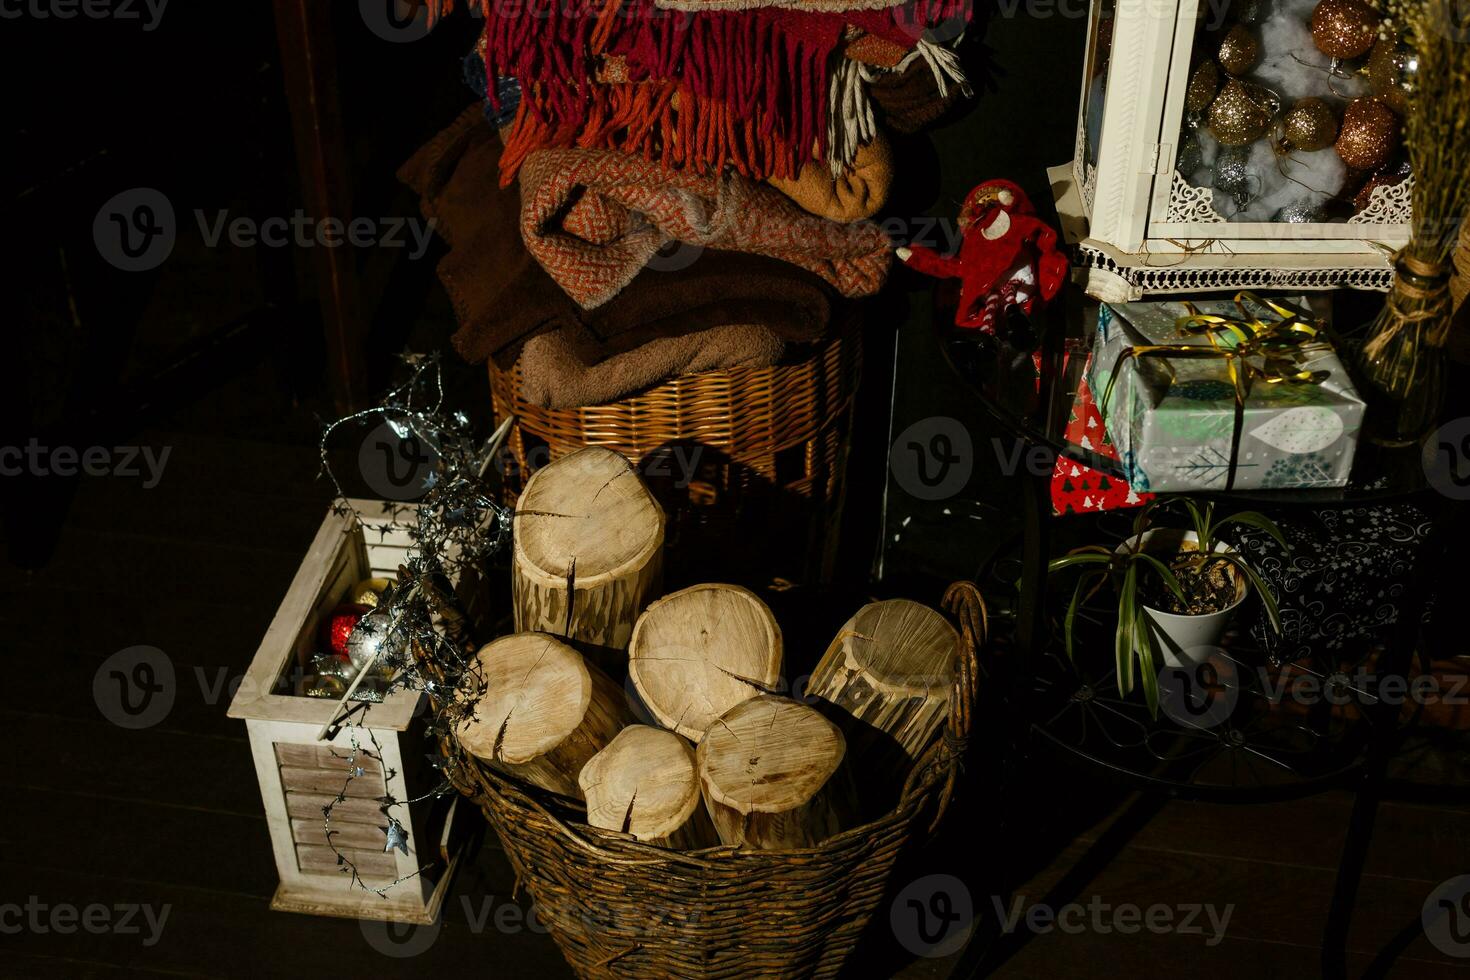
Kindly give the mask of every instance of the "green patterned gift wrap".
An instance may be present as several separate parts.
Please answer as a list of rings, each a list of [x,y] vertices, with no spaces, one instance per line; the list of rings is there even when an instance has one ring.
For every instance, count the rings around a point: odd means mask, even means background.
[[[1242,293],[1234,301],[1102,303],[1087,377],[1132,487],[1140,492],[1281,488],[1316,488],[1344,486],[1350,473],[1365,406],[1323,330],[1308,316],[1306,298],[1267,301]],[[1240,378],[1239,398],[1231,370]]]

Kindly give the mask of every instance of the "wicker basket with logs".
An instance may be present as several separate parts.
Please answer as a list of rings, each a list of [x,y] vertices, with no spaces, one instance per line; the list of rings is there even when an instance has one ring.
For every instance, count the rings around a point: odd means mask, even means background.
[[[976,650],[985,643],[984,603],[973,583],[956,583],[947,590],[943,607],[957,618],[963,640],[942,736],[932,739],[912,769],[894,807],[880,816],[795,850],[725,845],[692,851],[673,850],[628,834],[590,825],[584,809],[479,760],[454,740],[446,740],[447,772],[458,789],[480,805],[569,964],[580,977],[662,980],[667,977],[835,977],[877,907],[899,852],[912,839],[936,828],[954,790],[969,731],[976,683]],[[802,787],[777,804],[799,806]],[[793,901],[799,898],[800,914],[793,913]]]

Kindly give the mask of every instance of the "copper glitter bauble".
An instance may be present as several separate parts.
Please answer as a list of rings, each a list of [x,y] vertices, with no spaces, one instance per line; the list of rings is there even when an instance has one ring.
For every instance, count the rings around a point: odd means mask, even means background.
[[[1256,65],[1259,55],[1259,45],[1254,35],[1244,25],[1236,24],[1222,39],[1217,54],[1220,65],[1231,75],[1240,76],[1246,74]]]
[[[1330,106],[1321,98],[1309,97],[1298,101],[1286,114],[1283,120],[1284,136],[1289,149],[1312,151],[1320,150],[1332,145],[1337,138],[1338,130],[1337,119]]]
[[[1186,108],[1192,112],[1203,113],[1209,108],[1219,90],[1220,84],[1220,72],[1214,61],[1205,61],[1196,68],[1189,81],[1186,92]]]
[[[1345,112],[1335,146],[1337,153],[1349,168],[1366,171],[1375,170],[1385,165],[1400,144],[1400,122],[1398,117],[1385,102],[1374,98],[1361,98],[1352,102]]]
[[[1211,105],[1208,120],[1211,132],[1219,142],[1227,146],[1242,146],[1253,142],[1267,133],[1279,108],[1274,95],[1259,86],[1232,79],[1224,87]]]
[[[1353,199],[1355,210],[1361,212],[1369,206],[1372,200],[1373,193],[1381,186],[1393,186],[1399,184],[1407,178],[1410,172],[1408,164],[1404,162],[1393,170],[1375,175],[1365,182],[1361,189],[1357,192]]]
[[[1321,0],[1313,12],[1311,23],[1311,33],[1318,49],[1332,57],[1342,59],[1355,58],[1368,52],[1376,42],[1380,16],[1373,8],[1360,0]]]

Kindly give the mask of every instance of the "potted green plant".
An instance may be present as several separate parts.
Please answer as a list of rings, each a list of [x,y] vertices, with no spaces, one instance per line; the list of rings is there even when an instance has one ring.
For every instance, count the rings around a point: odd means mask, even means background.
[[[1118,624],[1115,637],[1116,674],[1120,695],[1132,692],[1136,674],[1152,715],[1158,715],[1158,675],[1159,663],[1191,668],[1195,660],[1190,652],[1217,645],[1230,616],[1252,588],[1260,598],[1272,629],[1279,633],[1281,628],[1276,600],[1256,570],[1219,536],[1221,530],[1232,523],[1261,529],[1287,548],[1280,531],[1267,516],[1255,511],[1238,512],[1216,521],[1214,502],[1199,503],[1189,498],[1162,498],[1147,505],[1136,517],[1131,535],[1115,549],[1096,544],[1078,548],[1049,563],[1052,573],[1076,567],[1081,570],[1065,613],[1063,627],[1067,657],[1074,660],[1074,627],[1079,607],[1110,582],[1118,593]],[[1190,518],[1191,528],[1153,527],[1152,520],[1160,505],[1172,501],[1180,503]]]

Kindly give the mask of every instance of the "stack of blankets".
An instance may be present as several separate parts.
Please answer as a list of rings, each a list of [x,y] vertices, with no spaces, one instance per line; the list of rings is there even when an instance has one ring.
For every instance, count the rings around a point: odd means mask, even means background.
[[[482,100],[417,153],[400,171],[451,248],[439,267],[460,324],[453,343],[467,360],[520,366],[524,397],[548,409],[614,401],[686,372],[773,365],[853,317],[853,302],[881,288],[891,261],[890,242],[871,219],[885,204],[895,172],[886,131],[913,132],[940,115],[966,87],[955,52],[935,39],[961,35],[970,0],[628,0],[485,0],[474,12],[485,26],[465,65],[466,79]],[[447,14],[454,0],[430,0],[431,15]]]

